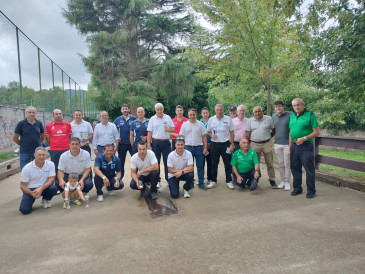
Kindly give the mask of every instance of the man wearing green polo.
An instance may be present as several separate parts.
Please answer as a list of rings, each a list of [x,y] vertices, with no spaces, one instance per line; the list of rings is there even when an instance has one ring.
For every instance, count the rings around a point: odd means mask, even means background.
[[[293,180],[293,187],[294,189],[291,193],[292,196],[297,196],[303,192],[302,185],[302,165],[306,172],[306,177],[307,191],[306,198],[313,198],[316,196],[315,179],[314,152],[314,139],[320,134],[317,117],[314,113],[305,109],[304,101],[300,98],[297,98],[292,101],[292,105],[295,113],[290,115],[289,124],[290,133],[289,138],[290,164]]]

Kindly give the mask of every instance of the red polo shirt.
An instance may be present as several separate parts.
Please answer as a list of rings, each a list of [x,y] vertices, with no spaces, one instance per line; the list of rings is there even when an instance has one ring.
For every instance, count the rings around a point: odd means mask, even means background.
[[[177,116],[175,116],[172,120],[174,124],[175,130],[175,132],[173,133],[179,134],[181,127],[183,123],[188,121],[188,119],[184,117],[183,117],[181,121],[179,121],[177,120]],[[177,138],[173,136],[172,138],[173,140]]]
[[[53,121],[46,125],[45,130],[45,135],[50,137],[50,150],[66,150],[70,149],[69,144],[69,136],[72,132],[71,126],[69,122],[62,120],[59,124],[54,121]]]

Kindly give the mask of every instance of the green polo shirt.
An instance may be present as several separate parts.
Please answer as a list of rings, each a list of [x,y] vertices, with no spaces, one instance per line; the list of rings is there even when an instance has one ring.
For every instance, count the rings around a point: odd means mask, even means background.
[[[231,165],[236,167],[238,172],[239,173],[243,173],[247,172],[251,170],[259,163],[256,152],[249,148],[245,156],[243,153],[241,148],[233,154],[231,162]]]
[[[304,112],[298,116],[294,113],[290,115],[289,123],[290,135],[292,140],[304,137],[312,133],[314,128],[319,126],[317,118],[315,114],[309,111],[305,110],[304,111]],[[314,138],[310,139],[307,140],[313,142],[314,142]]]

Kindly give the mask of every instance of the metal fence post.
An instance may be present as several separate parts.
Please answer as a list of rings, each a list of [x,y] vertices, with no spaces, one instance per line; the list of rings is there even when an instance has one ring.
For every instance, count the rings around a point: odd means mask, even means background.
[[[39,84],[40,88],[39,91],[43,90],[42,89],[41,78],[41,70],[40,55],[40,48],[37,48],[38,54],[38,62],[39,78]]]
[[[20,53],[19,36],[19,30],[17,26],[16,28],[16,32],[17,46],[18,60],[19,78],[19,86],[20,98],[20,102],[18,103],[23,103],[23,97],[22,86],[22,82],[21,65]]]

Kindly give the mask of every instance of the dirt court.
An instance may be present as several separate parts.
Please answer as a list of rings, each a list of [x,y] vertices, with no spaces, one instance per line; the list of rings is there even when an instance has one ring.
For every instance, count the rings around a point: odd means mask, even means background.
[[[18,211],[21,195],[19,187],[20,173],[0,181],[0,247],[0,273],[365,273],[365,202],[364,193],[317,182],[317,198],[306,199],[304,194],[293,198],[288,191],[270,189],[264,164],[258,190],[251,192],[247,190],[229,190],[224,182],[224,171],[222,162],[219,167],[219,179],[217,188],[206,191],[194,187],[189,200],[181,197],[173,201],[179,210],[177,215],[155,219],[151,218],[146,201],[139,197],[139,193],[129,188],[130,178],[129,160],[126,162],[125,188],[110,197],[104,190],[104,202],[97,202],[95,188],[91,189],[89,207],[72,206],[71,210],[63,209],[61,195],[53,197],[51,209],[43,209],[38,199],[30,215],[24,216]],[[160,190],[163,196],[169,197],[167,185],[164,181]],[[163,204],[164,200],[162,196],[157,202]],[[280,174],[277,170],[277,183]]]

